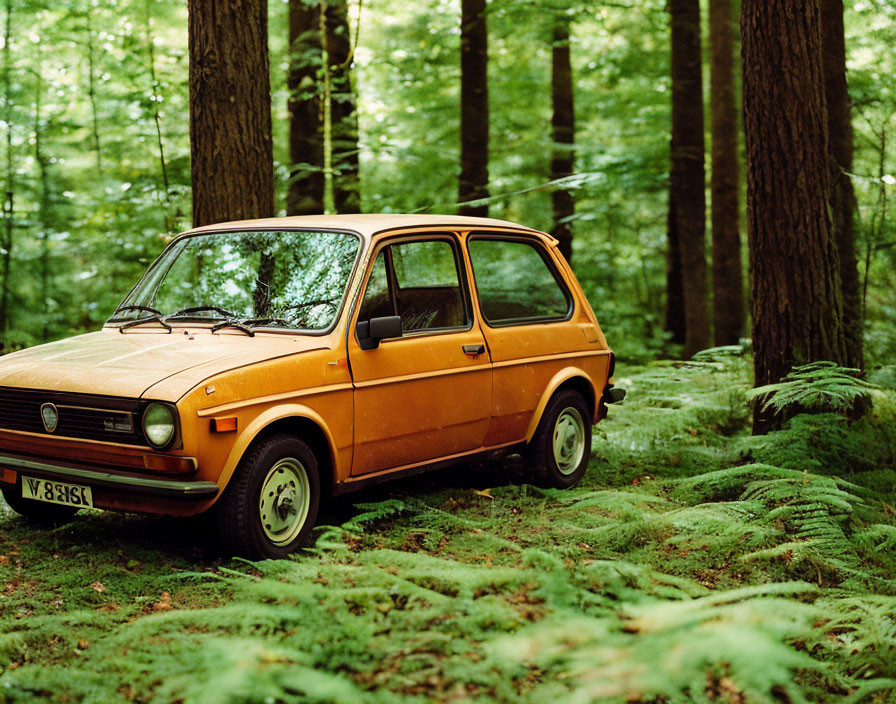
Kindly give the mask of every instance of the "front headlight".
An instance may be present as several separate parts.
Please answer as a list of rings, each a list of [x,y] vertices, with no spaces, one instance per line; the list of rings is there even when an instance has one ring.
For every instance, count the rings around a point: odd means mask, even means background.
[[[175,437],[176,427],[176,420],[174,408],[164,404],[154,402],[148,405],[143,415],[143,432],[150,445],[157,449],[164,449],[169,446]]]

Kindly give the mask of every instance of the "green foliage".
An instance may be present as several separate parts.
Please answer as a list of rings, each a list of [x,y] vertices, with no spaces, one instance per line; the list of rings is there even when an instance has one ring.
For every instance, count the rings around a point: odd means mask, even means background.
[[[776,702],[775,690],[786,693],[791,701],[805,701],[792,679],[796,669],[821,669],[820,664],[783,643],[808,634],[815,610],[786,598],[811,593],[810,586],[798,584],[781,584],[766,588],[749,588],[682,602],[654,603],[632,608],[619,618],[579,619],[573,629],[568,622],[557,618],[502,642],[499,651],[505,660],[515,660],[543,671],[559,671],[569,690],[553,694],[558,701],[569,702],[650,700],[659,697],[690,701],[710,701],[723,678],[734,685],[735,690],[749,701]]]
[[[871,385],[858,377],[859,370],[843,368],[832,362],[820,361],[794,368],[778,383],[755,388],[749,394],[750,400],[759,400],[763,410],[771,409],[778,413],[794,408],[799,408],[811,411],[830,411],[844,413],[852,410],[857,402],[868,399]]]
[[[25,0],[12,4],[10,104],[2,109],[12,140],[13,182],[3,187],[14,194],[12,268],[9,280],[11,312],[3,349],[10,350],[97,328],[175,232],[190,225],[186,3],[169,0],[67,0],[59,3]],[[490,168],[491,214],[551,230],[550,194],[561,184],[550,184],[550,28],[557,15],[573,19],[572,59],[576,94],[576,174],[568,184],[576,199],[573,266],[621,358],[641,361],[668,354],[670,346],[663,330],[670,90],[668,16],[659,0],[595,7],[569,0],[529,3],[495,0],[489,2],[491,135]],[[358,93],[363,210],[452,212],[456,208],[459,106],[458,7],[446,0],[399,3],[391,0],[351,3],[354,51],[353,82]],[[896,250],[892,241],[894,114],[890,47],[894,40],[891,0],[847,2],[847,42],[857,138],[853,178],[859,201],[859,242],[862,276],[868,275],[866,349],[873,364],[886,363],[896,352],[896,308],[892,303]],[[288,2],[270,3],[271,84],[278,202],[283,205],[290,172],[286,72],[288,61]]]
[[[749,456],[759,462],[797,470],[805,469],[822,474],[854,474],[862,472],[876,472],[886,482],[880,473],[894,464],[896,457],[896,439],[891,430],[896,422],[896,412],[891,395],[875,394],[873,411],[858,421],[850,421],[841,415],[829,413],[813,414],[799,414],[787,420],[780,431],[764,436],[758,436],[745,441]]]

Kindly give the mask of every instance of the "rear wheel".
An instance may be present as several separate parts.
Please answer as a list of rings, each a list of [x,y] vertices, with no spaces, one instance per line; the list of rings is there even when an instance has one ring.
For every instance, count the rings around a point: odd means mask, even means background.
[[[231,480],[217,508],[217,523],[219,532],[227,547],[236,554],[253,559],[280,558],[307,544],[317,516],[320,497],[320,485],[317,459],[305,442],[292,436],[276,435],[263,440],[244,457]]]
[[[534,483],[540,486],[555,488],[570,488],[579,482],[587,469],[591,452],[591,428],[589,408],[583,397],[577,391],[567,390],[558,393],[549,401],[527,450],[527,454]]]
[[[14,486],[4,485],[2,489],[2,494],[7,503],[14,512],[35,523],[58,524],[69,522],[80,509],[72,507],[28,499],[22,497],[21,479]]]

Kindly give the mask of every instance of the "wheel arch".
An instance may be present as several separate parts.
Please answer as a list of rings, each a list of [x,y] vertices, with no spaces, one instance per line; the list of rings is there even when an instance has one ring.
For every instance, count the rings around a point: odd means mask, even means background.
[[[540,422],[546,407],[550,400],[556,393],[567,389],[576,391],[582,395],[586,402],[592,422],[596,422],[597,400],[594,382],[589,375],[579,368],[568,367],[559,371],[550,381],[546,387],[532,416],[525,439],[527,443],[532,439]]]
[[[276,408],[258,416],[240,436],[231,451],[218,480],[220,497],[236,470],[241,460],[255,445],[274,434],[292,435],[301,439],[308,444],[318,460],[322,490],[329,492],[334,485],[336,477],[339,476],[339,459],[333,437],[325,421],[313,410],[305,406],[289,405]]]

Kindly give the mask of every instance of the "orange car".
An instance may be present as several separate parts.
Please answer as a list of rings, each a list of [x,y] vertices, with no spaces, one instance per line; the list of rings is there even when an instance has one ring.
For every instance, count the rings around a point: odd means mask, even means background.
[[[611,386],[614,358],[575,277],[550,236],[500,220],[426,215],[353,215],[289,218],[229,223],[194,229],[173,240],[100,330],[11,354],[0,360],[0,486],[11,508],[28,517],[60,520],[85,507],[184,516],[215,510],[220,534],[231,551],[255,558],[283,556],[308,540],[322,495],[339,494],[495,450],[526,450],[535,483],[560,488],[575,486],[585,472],[590,457],[591,427],[624,392]]]

